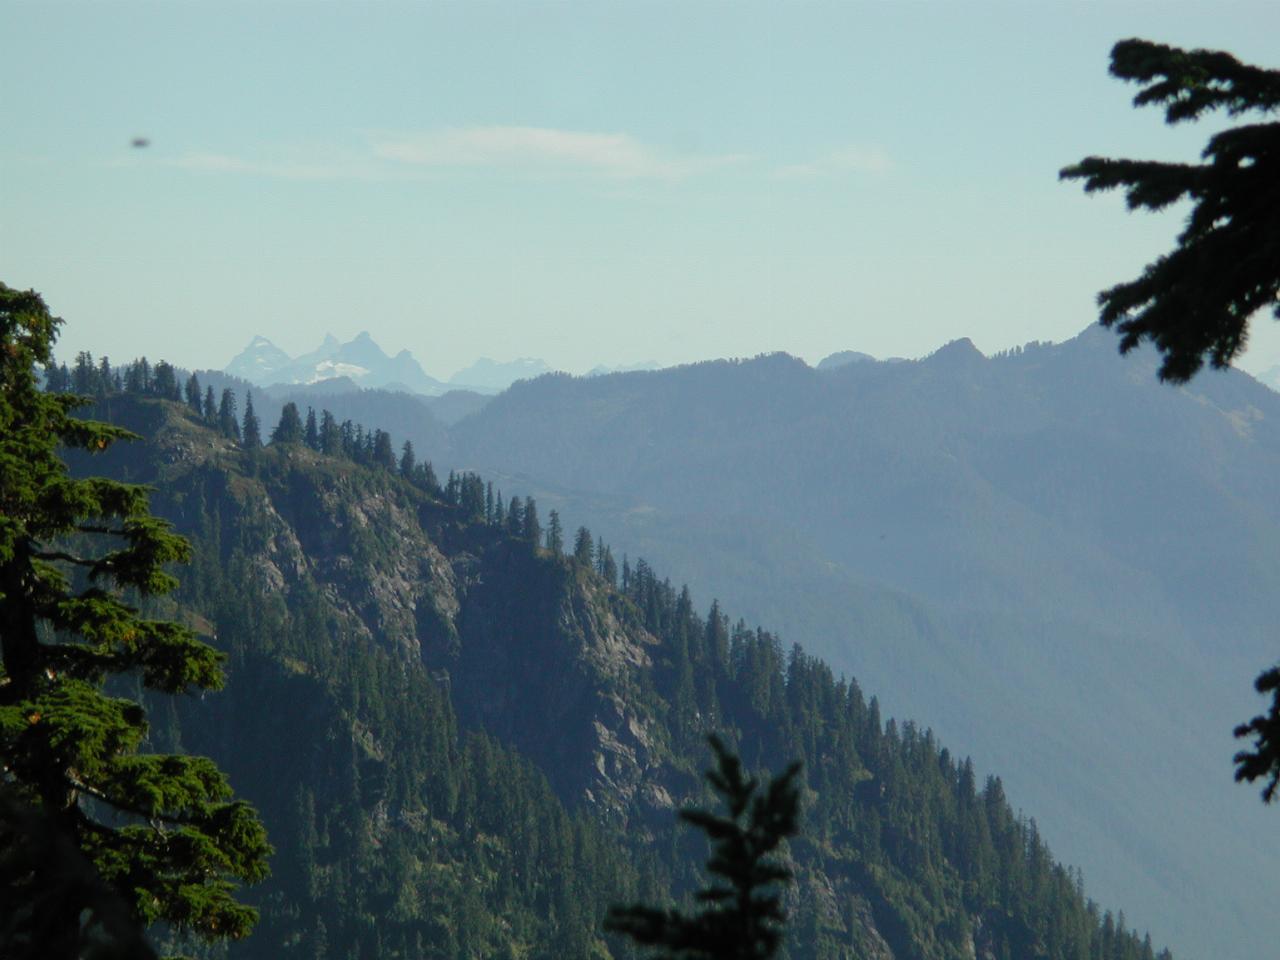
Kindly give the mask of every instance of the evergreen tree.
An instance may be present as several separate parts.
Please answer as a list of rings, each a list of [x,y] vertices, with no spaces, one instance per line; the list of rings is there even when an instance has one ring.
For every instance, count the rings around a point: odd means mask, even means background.
[[[196,374],[192,373],[186,382],[185,387],[185,395],[187,404],[191,407],[197,417],[202,416],[203,410],[202,402],[203,398],[202,392],[199,380]]]
[[[142,357],[127,366],[124,381],[125,391],[130,394],[137,395],[149,392],[151,386],[150,367],[145,357]]]
[[[33,364],[47,363],[60,320],[51,316],[39,295],[0,286],[0,755],[6,808],[30,811],[89,860],[101,881],[127,903],[136,923],[160,922],[214,939],[247,935],[257,913],[234,900],[235,883],[262,880],[269,851],[261,825],[249,805],[234,799],[223,775],[207,758],[139,753],[148,725],[141,705],[103,694],[108,677],[133,673],[147,689],[167,694],[222,685],[221,656],[178,623],[145,619],[123,598],[126,591],[144,596],[168,594],[177,584],[163,566],[189,558],[190,545],[149,512],[144,488],[99,478],[73,480],[58,455],[59,445],[93,452],[133,436],[119,427],[74,418],[78,397],[40,392],[35,382]],[[31,895],[58,883],[56,862],[39,863],[0,896],[0,930],[61,931],[63,957],[82,956],[75,932],[93,929],[98,902],[89,888],[52,898]],[[10,819],[0,833],[14,829]]]
[[[305,424],[305,428],[304,441],[307,447],[313,450],[320,450],[320,445],[319,432],[314,408],[309,406]]]
[[[223,388],[217,418],[219,430],[223,435],[238,441],[240,437],[240,430],[236,398],[234,392],[229,388]]]
[[[325,455],[336,456],[342,452],[343,446],[343,438],[342,431],[333,415],[328,409],[322,410],[319,432],[319,448]]]
[[[425,461],[418,466],[418,474],[420,477],[420,486],[433,496],[439,496],[441,492],[437,476],[430,461]]]
[[[80,351],[77,355],[72,371],[71,390],[76,394],[83,396],[91,396],[97,393],[98,379],[92,356],[89,352]]]
[[[375,464],[391,471],[397,470],[397,463],[390,434],[380,429],[376,429],[372,435],[371,461]]]
[[[208,424],[213,424],[217,422],[217,407],[213,387],[208,385],[205,390],[202,413],[204,421]]]
[[[778,847],[798,830],[799,790],[794,782],[801,768],[797,763],[764,784],[745,777],[739,758],[727,750],[716,737],[709,738],[718,766],[705,775],[726,808],[727,817],[696,809],[681,811],[681,818],[704,831],[714,847],[706,869],[720,879],[696,896],[702,907],[690,916],[673,909],[661,910],[641,905],[611,908],[604,925],[607,930],[623,933],[642,945],[662,948],[666,957],[682,960],[762,960],[774,956],[781,942],[785,917],[781,904],[781,885],[790,882],[793,873],[777,861]]]
[[[246,391],[246,403],[242,426],[241,435],[242,446],[249,451],[256,451],[261,445],[260,424],[253,407],[251,391]]]
[[[603,550],[603,558],[600,562],[601,574],[608,584],[612,587],[618,587],[618,569],[612,554],[610,547],[606,545]]]
[[[112,369],[108,357],[104,355],[99,361],[98,368],[98,395],[100,396],[115,392],[116,386],[116,376]]]
[[[181,401],[181,394],[177,379],[176,372],[172,365],[165,361],[161,361],[156,365],[152,382],[152,392],[157,396],[163,399],[177,401]]]
[[[524,538],[535,547],[539,545],[542,533],[536,507],[536,503],[532,497],[525,497],[524,506],[522,517],[522,533]]]
[[[574,547],[574,557],[577,562],[588,569],[593,568],[594,556],[593,544],[591,532],[585,526],[581,526],[576,533]]]
[[[714,599],[707,618],[704,642],[708,658],[716,667],[718,671],[723,671],[727,667],[729,660],[729,626],[728,617],[721,611],[718,601]]]
[[[48,392],[63,393],[70,391],[70,378],[68,370],[65,364],[60,365],[51,361],[45,368],[45,388]]]
[[[563,533],[558,511],[554,509],[549,512],[548,527],[546,533],[546,547],[556,557],[563,555]]]
[[[304,437],[304,429],[296,403],[288,402],[283,407],[280,419],[271,436],[271,443],[300,443]],[[251,401],[246,407],[246,418],[251,408]]]
[[[415,476],[416,459],[413,445],[410,440],[406,440],[403,444],[399,467],[402,476],[411,481]]]
[[[1164,356],[1159,377],[1177,383],[1185,382],[1201,368],[1206,356],[1214,367],[1226,367],[1245,346],[1249,318],[1267,306],[1280,318],[1280,120],[1232,127],[1210,136],[1198,165],[1090,157],[1060,171],[1063,179],[1083,179],[1086,192],[1124,188],[1128,207],[1159,210],[1187,198],[1194,207],[1173,251],[1148,264],[1140,277],[1100,293],[1101,324],[1119,329],[1123,353],[1150,339]],[[1111,53],[1111,73],[1118,78],[1146,85],[1134,98],[1134,105],[1162,105],[1168,125],[1197,120],[1220,109],[1233,117],[1252,112],[1268,115],[1280,108],[1280,72],[1243,64],[1228,53],[1203,50],[1189,51],[1132,38],[1116,44]]]
[[[518,538],[522,536],[524,531],[523,516],[523,507],[518,497],[513,496],[510,501],[506,516],[506,530],[510,536]]]

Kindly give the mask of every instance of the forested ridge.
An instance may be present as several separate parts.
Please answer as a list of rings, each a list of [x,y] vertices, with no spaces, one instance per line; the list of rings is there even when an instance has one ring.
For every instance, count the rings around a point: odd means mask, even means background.
[[[764,630],[733,622],[715,603],[704,616],[687,589],[677,589],[642,561],[617,563],[588,532],[562,553],[530,500],[505,500],[474,475],[429,482],[424,463],[393,456],[383,431],[349,431],[347,447],[312,449],[307,425],[283,419],[265,448],[245,441],[244,420],[222,419],[202,392],[176,401],[166,378],[164,400],[143,380],[131,391],[106,390],[89,414],[119,422],[147,438],[72,465],[154,485],[153,508],[194,541],[194,560],[174,601],[156,612],[186,619],[230,656],[225,692],[152,705],[152,745],[212,755],[261,812],[277,851],[271,879],[246,894],[263,912],[252,938],[219,950],[246,957],[572,957],[629,955],[630,948],[600,932],[609,903],[690,896],[706,849],[700,837],[675,827],[675,808],[707,799],[698,774],[707,763],[706,734],[720,732],[754,770],[803,761],[803,832],[789,847],[798,879],[788,896],[787,957],[1148,958],[1153,946],[1084,896],[1081,877],[1055,863],[1032,821],[1013,811],[997,778],[985,778],[911,722],[886,721],[858,684]]]

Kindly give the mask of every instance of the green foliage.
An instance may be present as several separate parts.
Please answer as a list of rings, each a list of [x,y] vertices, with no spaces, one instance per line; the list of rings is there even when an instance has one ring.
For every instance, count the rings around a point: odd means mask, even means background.
[[[709,737],[718,765],[705,776],[722,801],[728,816],[718,816],[702,809],[682,810],[681,818],[704,831],[713,844],[713,853],[706,868],[723,881],[697,893],[703,908],[691,916],[675,909],[661,910],[641,905],[612,908],[604,924],[607,930],[623,933],[644,946],[661,948],[664,956],[689,960],[760,960],[774,956],[781,941],[785,917],[779,885],[789,882],[793,874],[775,858],[779,845],[798,830],[799,792],[794,782],[801,766],[793,763],[782,775],[762,784],[745,776],[739,758],[726,749],[718,737]]]
[[[225,778],[211,761],[197,757],[140,755],[148,727],[145,711],[134,701],[105,696],[103,685],[111,676],[134,674],[145,689],[167,694],[222,686],[221,655],[178,622],[143,617],[126,599],[130,595],[145,599],[169,593],[178,583],[164,567],[190,559],[190,544],[150,513],[145,488],[97,477],[73,479],[59,455],[58,446],[96,453],[133,434],[119,427],[71,416],[84,399],[39,391],[33,371],[36,364],[48,365],[58,325],[37,294],[0,286],[0,752],[8,804],[28,809],[64,841],[81,852],[114,895],[128,903],[134,921],[164,923],[215,939],[245,936],[257,914],[235,900],[236,883],[262,880],[270,850],[253,809],[233,797]],[[70,929],[80,926],[73,898],[37,899],[36,908],[67,909],[66,915],[42,918],[39,924]],[[0,928],[11,925],[23,902],[11,887],[4,895]],[[173,368],[161,364],[161,386],[177,397]],[[41,888],[57,882],[38,873],[26,882]]]
[[[1186,198],[1195,204],[1174,250],[1149,264],[1138,279],[1115,286],[1099,294],[1102,325],[1118,327],[1124,353],[1150,339],[1164,355],[1159,377],[1177,383],[1185,382],[1202,367],[1206,355],[1214,367],[1226,367],[1245,346],[1249,317],[1268,306],[1280,320],[1280,121],[1233,126],[1210,137],[1198,165],[1090,157],[1060,171],[1063,179],[1083,179],[1086,192],[1124,188],[1129,208],[1161,209]],[[1205,114],[1222,109],[1232,118],[1252,112],[1271,114],[1280,106],[1280,72],[1246,65],[1224,52],[1200,50],[1189,51],[1132,38],[1116,44],[1111,53],[1111,73],[1118,78],[1146,85],[1134,99],[1135,106],[1161,105],[1169,125],[1198,120]]]
[[[297,405],[291,402],[284,404],[279,422],[272,433],[271,443],[301,443],[305,438],[304,426]]]

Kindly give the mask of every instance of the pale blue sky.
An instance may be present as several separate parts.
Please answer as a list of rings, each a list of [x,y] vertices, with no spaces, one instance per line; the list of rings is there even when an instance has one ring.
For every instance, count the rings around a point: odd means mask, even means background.
[[[679,3],[1,3],[0,280],[37,289],[67,322],[61,349],[222,367],[257,332],[295,354],[314,347],[327,330],[345,339],[366,328],[389,353],[408,347],[432,375],[444,377],[478,357],[539,356],[568,371],[651,359],[665,363],[784,350],[814,361],[839,348],[915,357],[964,335],[989,352],[1034,339],[1064,340],[1093,320],[1096,290],[1127,278],[1170,243],[1180,217],[1126,215],[1119,197],[1086,199],[1076,185],[1057,183],[1057,169],[1089,153],[1190,159],[1208,131],[1165,129],[1157,113],[1128,105],[1135,90],[1105,75],[1109,46],[1125,36],[1226,49],[1251,62],[1280,67],[1280,3]],[[1247,367],[1280,361],[1280,336],[1262,320]]]

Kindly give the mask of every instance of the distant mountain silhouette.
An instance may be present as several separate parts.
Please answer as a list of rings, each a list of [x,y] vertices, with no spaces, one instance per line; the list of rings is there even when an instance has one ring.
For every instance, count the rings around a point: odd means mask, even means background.
[[[805,645],[878,690],[887,709],[932,724],[946,739],[970,745],[981,768],[1002,770],[1011,798],[1035,811],[1043,834],[1105,900],[1125,902],[1129,920],[1195,955],[1241,958],[1267,954],[1280,938],[1280,918],[1271,907],[1280,831],[1253,791],[1231,783],[1232,725],[1263,708],[1251,698],[1251,677],[1276,658],[1280,584],[1280,396],[1238,371],[1206,373],[1184,389],[1161,386],[1150,353],[1118,357],[1114,335],[1093,326],[1067,344],[1030,346],[989,359],[962,339],[917,362],[848,362],[819,372],[785,354],[586,379],[554,374],[516,385],[450,431],[453,466],[481,470],[536,495],[539,505],[605,536],[617,552],[640,556]]]
[[[250,344],[227,365],[224,372],[262,387],[277,385],[310,385],[344,378],[361,388],[386,388],[433,396],[443,394],[449,387],[426,374],[407,350],[402,350],[394,357],[387,356],[366,330],[344,344],[329,333],[315,350],[293,359],[263,336],[255,336]]]
[[[850,350],[846,350],[831,354],[822,359],[816,366],[816,370],[833,370],[850,363],[875,361],[874,357],[865,353]]]
[[[546,362],[538,358],[520,358],[512,361],[502,362],[483,357],[451,376],[448,383],[455,388],[490,394],[499,393],[517,381],[539,376],[552,370]]]

